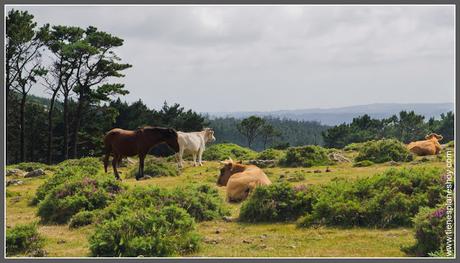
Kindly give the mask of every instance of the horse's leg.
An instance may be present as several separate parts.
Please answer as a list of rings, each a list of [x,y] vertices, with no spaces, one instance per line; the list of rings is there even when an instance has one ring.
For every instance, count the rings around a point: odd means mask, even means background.
[[[105,173],[107,173],[107,171],[109,160],[110,153],[106,153],[104,158],[103,160]]]
[[[118,160],[120,157],[119,155],[115,154],[114,153],[114,157],[112,161],[112,164],[115,176],[117,180],[121,180],[121,177],[120,179],[119,174],[117,170],[117,166]]]
[[[139,154],[139,170],[138,177],[136,177],[136,180],[138,180],[143,177],[144,177],[144,165],[145,155],[143,154]]]

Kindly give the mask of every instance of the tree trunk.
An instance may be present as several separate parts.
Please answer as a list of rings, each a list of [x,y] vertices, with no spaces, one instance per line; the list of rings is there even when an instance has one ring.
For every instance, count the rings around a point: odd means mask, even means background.
[[[50,106],[48,114],[48,138],[47,147],[48,151],[47,152],[47,162],[48,164],[52,164],[52,150],[53,130],[53,113],[55,100],[57,93],[58,89],[57,91],[53,92],[50,103]]]
[[[68,94],[64,94],[64,103],[63,107],[64,131],[63,139],[64,147],[64,159],[67,160],[69,156],[68,143],[68,135],[69,131],[68,124]]]
[[[36,161],[35,158],[34,154],[35,146],[35,141],[32,135],[31,138],[30,137],[28,145],[29,151],[29,161],[33,162]],[[34,127],[33,126],[29,127],[29,128],[33,129]]]
[[[25,114],[26,94],[22,94],[21,102],[20,107],[20,158],[21,162],[24,162],[25,160],[25,115]]]
[[[73,135],[72,141],[73,145],[72,150],[73,150],[72,154],[72,158],[77,158],[78,137],[78,133],[80,128],[81,122],[81,117],[83,110],[84,98],[82,94],[80,93],[77,109],[77,112],[75,116],[75,121]]]

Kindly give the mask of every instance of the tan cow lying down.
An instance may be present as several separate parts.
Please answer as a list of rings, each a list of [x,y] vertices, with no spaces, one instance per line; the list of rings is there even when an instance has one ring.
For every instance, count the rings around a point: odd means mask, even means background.
[[[222,162],[224,166],[221,170],[221,172],[217,182],[217,186],[227,186],[227,197],[228,201],[237,202],[244,200],[248,195],[256,186],[263,185],[270,185],[271,182],[264,172],[258,167],[254,165],[244,165],[240,163],[235,163],[230,157],[229,160]]]
[[[433,133],[431,133],[424,138],[427,140],[412,142],[407,145],[408,149],[415,154],[420,156],[429,155],[436,155],[440,152],[441,148],[439,141],[443,139],[443,136]]]

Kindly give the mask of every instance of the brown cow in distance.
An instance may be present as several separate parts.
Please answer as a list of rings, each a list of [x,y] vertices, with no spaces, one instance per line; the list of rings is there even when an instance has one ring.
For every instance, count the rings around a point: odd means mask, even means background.
[[[442,147],[441,146],[439,142],[444,137],[435,133],[431,133],[424,138],[427,140],[413,142],[409,143],[407,147],[413,153],[419,156],[432,155],[436,155],[440,152]]]
[[[238,202],[243,200],[247,198],[248,194],[257,186],[262,185],[270,185],[271,182],[264,172],[258,167],[254,165],[244,165],[240,163],[235,163],[230,157],[229,160],[222,162],[224,166],[221,170],[221,172],[217,182],[217,186],[227,186],[227,197],[228,201],[234,202]]]

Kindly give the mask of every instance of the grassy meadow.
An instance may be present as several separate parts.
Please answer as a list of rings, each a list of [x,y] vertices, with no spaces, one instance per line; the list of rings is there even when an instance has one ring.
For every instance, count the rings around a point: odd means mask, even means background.
[[[202,257],[402,257],[407,256],[400,248],[414,244],[414,230],[410,227],[402,227],[382,229],[367,227],[352,227],[348,228],[324,226],[301,228],[297,227],[295,222],[251,223],[237,222],[241,203],[226,203],[231,215],[232,220],[217,219],[197,223],[197,231],[202,237],[202,244],[199,250],[183,256]],[[364,167],[353,167],[352,163],[346,162],[325,166],[287,168],[278,166],[263,169],[273,183],[278,182],[294,174],[302,174],[302,176],[288,183],[294,185],[326,185],[339,177],[351,181],[361,178],[370,177],[391,167],[435,167],[444,168],[445,163],[439,155],[426,158],[416,157],[414,161],[403,163],[390,162]],[[69,228],[68,224],[38,223],[38,231],[44,238],[44,249],[49,257],[83,257],[90,256],[88,237],[97,227],[93,224],[77,228]],[[7,187],[6,210],[6,226],[11,229],[18,224],[40,222],[37,212],[37,205],[30,205],[37,188],[53,175],[53,167],[50,167],[43,176],[31,178],[18,178],[9,175],[8,180],[15,179],[24,180],[22,185],[11,185]],[[133,178],[125,178],[129,171],[138,167],[135,158],[133,163],[121,168],[122,184],[129,189],[142,186],[153,185],[163,188],[172,188],[190,183],[206,184],[215,187],[221,165],[216,161],[206,161],[202,167],[193,167],[189,161],[178,176],[164,176],[138,181]],[[341,152],[350,159],[356,156],[356,151]],[[225,200],[225,187],[218,187],[220,197]],[[107,176],[113,176],[111,169]],[[104,169],[101,162],[100,169]]]

